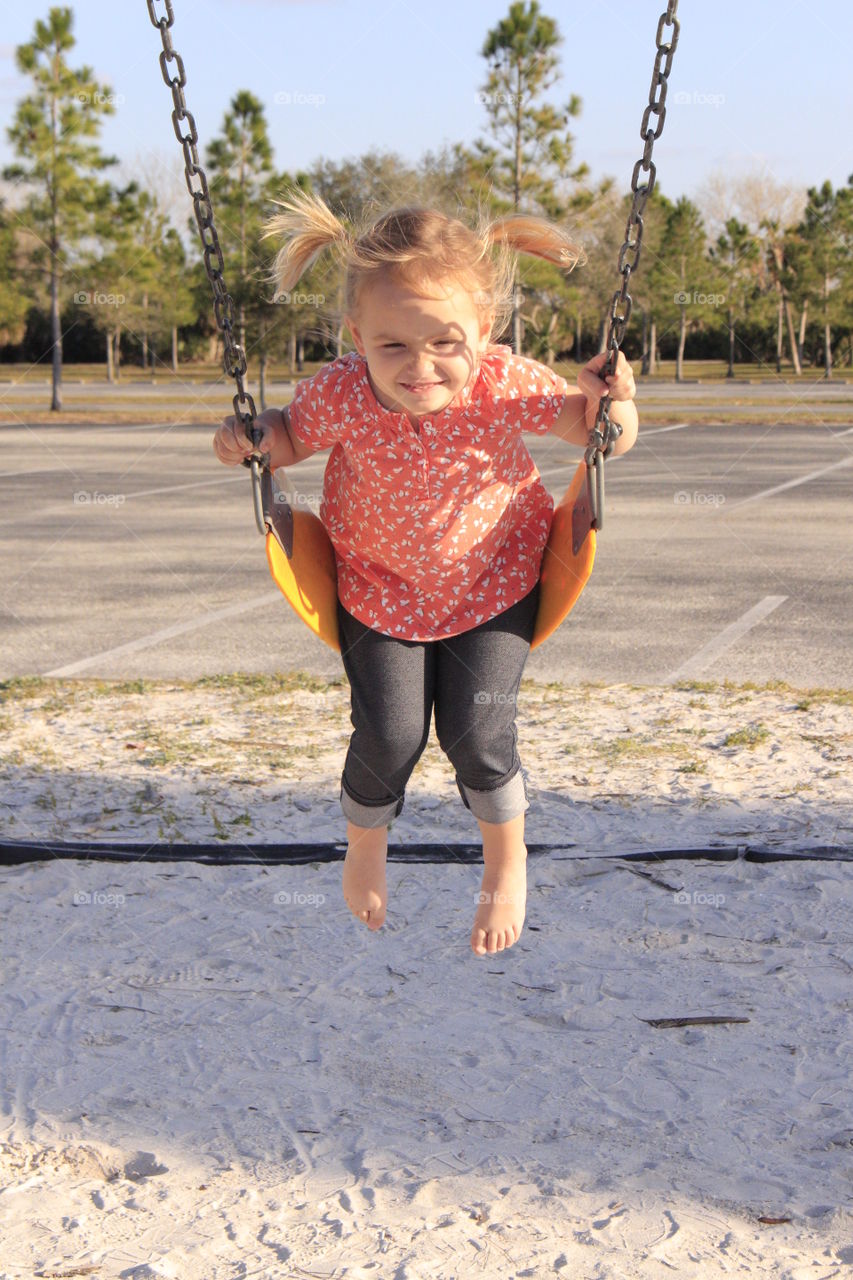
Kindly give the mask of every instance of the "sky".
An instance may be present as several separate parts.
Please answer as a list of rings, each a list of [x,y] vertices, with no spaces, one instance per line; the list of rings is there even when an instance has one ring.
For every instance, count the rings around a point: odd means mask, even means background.
[[[478,97],[487,70],[480,52],[486,34],[509,10],[509,0],[174,0],[173,40],[187,67],[187,100],[204,143],[219,131],[230,98],[247,87],[264,103],[278,169],[294,172],[320,158],[340,160],[374,149],[391,150],[410,162],[445,144],[485,136],[488,118]],[[794,187],[845,184],[853,171],[853,149],[847,143],[853,106],[849,61],[853,48],[852,0],[680,0],[681,34],[668,90],[665,131],[654,149],[660,188],[667,196],[696,195],[712,175],[762,173]],[[572,123],[576,160],[588,163],[593,180],[609,174],[626,190],[642,147],[639,131],[654,62],[656,27],[665,0],[540,0],[541,10],[556,20],[564,40],[560,50],[563,77],[551,95],[559,103],[575,92],[583,101],[582,115]],[[180,173],[181,154],[170,125],[171,97],[158,68],[159,34],[150,23],[146,0],[72,0],[76,45],[68,58],[72,66],[90,65],[115,96],[116,114],[104,121],[102,148],[121,160],[121,177],[139,176],[153,184],[157,170]],[[14,48],[32,36],[35,18],[47,16],[49,0],[6,6],[0,48],[0,167],[14,159],[5,132],[29,83],[15,71]]]

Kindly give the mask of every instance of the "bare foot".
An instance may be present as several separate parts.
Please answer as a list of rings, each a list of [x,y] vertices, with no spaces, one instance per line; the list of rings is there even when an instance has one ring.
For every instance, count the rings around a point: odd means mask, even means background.
[[[351,912],[371,930],[378,930],[385,921],[387,901],[386,864],[388,831],[386,827],[371,829],[358,827],[348,822],[348,846],[343,869],[343,889],[344,897]]]
[[[484,836],[484,872],[471,939],[472,950],[478,955],[493,954],[511,947],[521,935],[525,916],[526,894],[526,848],[523,842],[523,816],[501,826],[479,823]]]

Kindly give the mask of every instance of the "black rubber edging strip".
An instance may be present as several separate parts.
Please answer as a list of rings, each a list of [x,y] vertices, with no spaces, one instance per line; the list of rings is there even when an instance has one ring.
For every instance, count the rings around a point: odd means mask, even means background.
[[[57,859],[123,862],[194,862],[212,865],[302,865],[343,860],[346,849],[346,842],[271,844],[169,844],[161,842],[118,843],[114,842],[69,842],[42,840],[0,842],[0,865],[13,865]],[[567,842],[562,844],[528,844],[528,854],[532,857],[551,857],[555,860],[575,861],[599,858],[621,861],[651,862],[680,860],[747,861],[762,863],[781,861],[853,861],[853,849],[837,846],[822,846],[780,849],[744,845],[631,851],[621,854],[597,852],[569,853],[577,845]],[[395,862],[476,864],[482,862],[482,846],[478,844],[423,843],[407,845],[389,845],[388,859]]]

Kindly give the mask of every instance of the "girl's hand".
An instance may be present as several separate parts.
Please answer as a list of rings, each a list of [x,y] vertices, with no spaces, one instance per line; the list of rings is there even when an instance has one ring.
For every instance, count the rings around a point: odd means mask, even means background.
[[[598,376],[607,361],[609,353],[605,352],[594,357],[580,370],[577,380],[578,386],[585,396],[597,406],[599,400],[608,393],[613,401],[633,400],[636,394],[636,387],[632,369],[621,350],[618,355],[614,374],[603,380]]]
[[[243,429],[242,421],[233,415],[224,420],[223,424],[217,429],[212,442],[214,451],[218,459],[223,463],[230,466],[237,465],[254,452],[255,448],[248,439]],[[277,444],[280,444],[284,431],[281,409],[268,409],[256,417],[255,423],[262,431],[261,439],[258,448],[261,453],[271,453]]]

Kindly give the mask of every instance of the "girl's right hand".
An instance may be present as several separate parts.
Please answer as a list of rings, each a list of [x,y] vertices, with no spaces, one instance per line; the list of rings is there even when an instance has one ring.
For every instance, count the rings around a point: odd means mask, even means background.
[[[254,452],[255,448],[246,436],[241,420],[235,416],[228,416],[217,430],[212,441],[214,451],[218,459],[223,463],[230,466],[237,465]],[[277,409],[267,409],[256,417],[255,424],[262,432],[258,450],[262,453],[271,453],[280,444],[285,433],[281,410]]]

